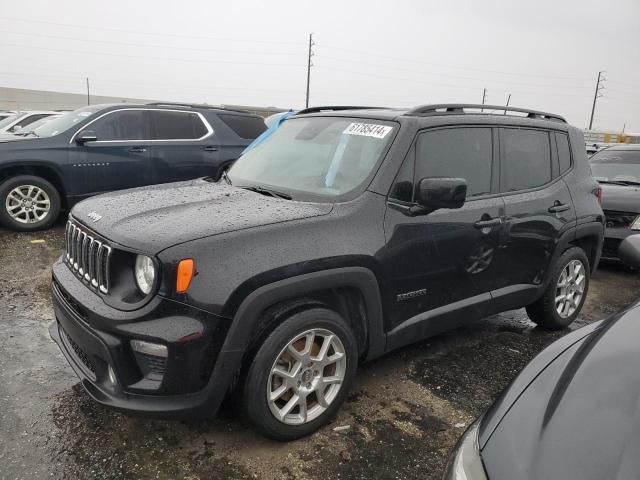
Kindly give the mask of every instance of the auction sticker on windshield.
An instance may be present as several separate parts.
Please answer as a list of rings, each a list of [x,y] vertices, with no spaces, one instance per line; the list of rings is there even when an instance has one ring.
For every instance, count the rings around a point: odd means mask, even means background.
[[[371,137],[382,139],[392,130],[392,126],[387,126],[374,124],[358,123],[352,123],[344,130],[343,134],[354,135],[366,136]]]

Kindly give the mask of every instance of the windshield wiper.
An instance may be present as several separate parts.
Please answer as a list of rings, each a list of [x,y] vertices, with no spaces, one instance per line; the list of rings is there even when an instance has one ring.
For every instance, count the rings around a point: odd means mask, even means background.
[[[599,183],[613,184],[617,185],[630,186],[640,186],[640,182],[633,181],[627,180],[598,180]]]
[[[16,135],[20,135],[26,137],[30,135],[32,135],[38,138],[40,136],[33,131],[28,131],[30,132],[23,133],[19,133]]]
[[[276,198],[280,198],[290,200],[293,198],[291,196],[285,193],[276,191],[271,189],[267,189],[260,186],[242,186],[238,188],[241,188],[258,193],[264,195],[271,196]]]

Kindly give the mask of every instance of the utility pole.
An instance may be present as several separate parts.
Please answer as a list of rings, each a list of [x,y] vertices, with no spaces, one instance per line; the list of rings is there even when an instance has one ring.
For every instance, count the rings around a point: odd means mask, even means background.
[[[596,87],[594,95],[593,103],[592,108],[589,124],[589,130],[593,129],[592,128],[593,121],[596,103],[597,99],[601,97],[600,90],[604,89],[604,85],[601,84],[605,79],[603,75],[604,71],[599,71],[598,74]]]
[[[507,108],[508,107],[510,102],[511,97],[511,93],[509,93],[508,96],[506,104]],[[506,115],[507,109],[505,109],[503,115]]]
[[[309,107],[309,100],[310,80],[311,68],[313,65],[311,60],[314,55],[312,48],[315,44],[313,41],[313,32],[309,36],[308,58],[307,71],[306,97],[305,105],[305,109]]]
[[[87,99],[87,104],[89,107],[90,103],[90,92],[89,79],[90,78],[86,77],[86,81]]]
[[[487,89],[485,88],[483,88],[482,105],[484,105],[485,104],[486,94]],[[481,112],[483,112],[483,109],[481,109]]]

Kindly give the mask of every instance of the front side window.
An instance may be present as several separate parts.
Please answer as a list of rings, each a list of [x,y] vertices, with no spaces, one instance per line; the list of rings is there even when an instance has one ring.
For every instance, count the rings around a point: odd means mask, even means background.
[[[634,185],[640,183],[640,145],[637,150],[623,150],[607,149],[597,153],[591,157],[590,161],[592,174],[596,180],[603,182],[616,183]]]
[[[234,185],[267,187],[302,199],[307,198],[318,200],[338,197],[362,187],[363,183],[373,175],[385,150],[394,136],[395,124],[388,121],[350,118],[317,116],[305,118],[289,118],[266,140],[239,158],[227,175]]]
[[[199,115],[189,112],[185,112],[154,110],[147,112],[150,119],[152,134],[151,139],[158,140],[193,140],[201,138],[207,134],[208,130]]]
[[[501,153],[502,159],[502,178],[501,187],[503,192],[522,190],[541,186],[549,182],[552,177],[549,135],[546,131],[527,129],[506,128],[501,131],[502,147]]]
[[[145,126],[145,112],[142,110],[123,110],[110,113],[97,120],[86,128],[95,131],[98,141],[116,141],[139,140],[148,139]]]
[[[467,196],[481,195],[491,192],[492,163],[493,152],[491,128],[473,127],[463,127],[428,131],[420,134],[416,146],[415,175],[415,186],[419,180],[428,177],[440,177],[463,178],[467,181]]]

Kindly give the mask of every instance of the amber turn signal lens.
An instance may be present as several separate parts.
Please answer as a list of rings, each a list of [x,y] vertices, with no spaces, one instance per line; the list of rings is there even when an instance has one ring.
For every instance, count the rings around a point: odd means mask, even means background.
[[[177,293],[183,293],[187,291],[189,287],[195,272],[195,264],[193,259],[184,259],[179,262],[177,271],[176,290]]]

